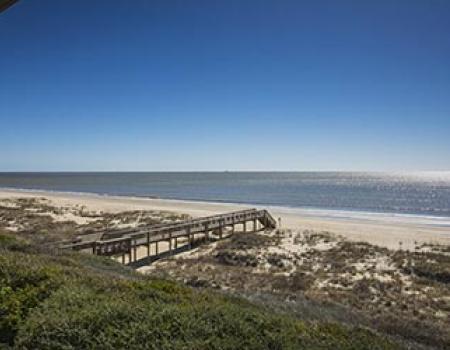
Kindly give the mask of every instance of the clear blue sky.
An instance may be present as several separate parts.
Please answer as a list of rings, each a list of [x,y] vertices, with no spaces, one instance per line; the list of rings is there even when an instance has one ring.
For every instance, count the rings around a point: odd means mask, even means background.
[[[0,171],[133,170],[450,170],[450,0],[325,1],[252,0],[156,1],[100,1],[22,0],[0,16]]]

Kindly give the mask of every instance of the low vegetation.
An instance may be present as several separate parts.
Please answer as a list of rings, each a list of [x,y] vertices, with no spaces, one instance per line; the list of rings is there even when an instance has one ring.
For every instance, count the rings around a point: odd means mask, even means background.
[[[150,225],[187,219],[189,216],[160,211],[128,211],[116,213],[108,213],[96,211],[91,211],[82,205],[61,207],[54,206],[50,201],[44,198],[19,198],[17,199],[8,199],[0,201],[0,229],[15,233],[19,236],[40,245],[63,240],[72,240],[78,237],[96,237],[96,233],[106,229],[122,229],[146,225]]]
[[[432,250],[427,247],[417,247],[414,252],[394,251],[362,242],[350,242],[329,233],[278,231],[274,233],[257,233],[237,234],[224,241],[215,243],[214,249],[204,246],[191,253],[186,253],[158,263],[149,273],[162,277],[174,279],[196,287],[207,287],[243,296],[278,310],[288,310],[304,320],[312,320],[320,322],[338,322],[355,326],[361,324],[398,338],[407,343],[413,348],[450,348],[450,286],[448,282],[450,267],[450,256],[445,252],[446,247],[434,245]]]
[[[62,252],[51,248],[54,241],[92,234],[99,228],[132,226],[184,219],[182,216],[157,212],[131,212],[112,214],[90,212],[83,208],[56,208],[44,200],[20,199],[0,202],[0,349],[301,349],[433,349],[448,348],[449,340],[445,326],[448,322],[448,283],[445,278],[449,264],[446,253],[436,246],[422,248],[413,253],[390,251],[362,243],[349,243],[326,233],[277,231],[278,232],[237,234],[223,241],[201,246],[192,254],[186,253],[158,264],[146,276],[109,259],[83,254]]]
[[[80,254],[67,254],[49,255],[22,241],[17,240],[10,234],[1,233],[0,241],[0,342],[4,348],[33,349],[202,349],[398,349],[398,345],[365,328],[343,326],[336,323],[305,322],[284,314],[275,314],[262,307],[243,300],[208,291],[198,291],[177,283],[143,276],[109,259]]]

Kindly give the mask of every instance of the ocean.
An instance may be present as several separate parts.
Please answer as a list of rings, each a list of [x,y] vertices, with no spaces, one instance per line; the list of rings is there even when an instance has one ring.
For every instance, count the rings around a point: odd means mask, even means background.
[[[279,207],[380,213],[409,214],[440,217],[450,217],[450,172],[381,173],[367,172],[116,172],[82,173],[0,173],[0,187],[5,188],[94,193],[105,195],[120,195],[159,198],[238,203]]]

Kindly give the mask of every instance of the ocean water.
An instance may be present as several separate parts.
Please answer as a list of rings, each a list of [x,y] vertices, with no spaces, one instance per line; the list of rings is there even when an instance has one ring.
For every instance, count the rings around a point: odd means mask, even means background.
[[[450,217],[450,172],[386,173],[340,172],[147,172],[135,173],[0,173],[0,187],[7,188],[78,192],[85,192],[110,195],[121,195],[207,201],[214,201],[294,208],[381,213],[408,214],[441,217]]]

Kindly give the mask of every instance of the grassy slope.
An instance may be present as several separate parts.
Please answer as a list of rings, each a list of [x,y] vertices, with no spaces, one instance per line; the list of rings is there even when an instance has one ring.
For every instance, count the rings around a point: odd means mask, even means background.
[[[110,260],[78,254],[68,254],[52,256],[16,241],[12,237],[0,236],[0,348],[11,346],[22,349],[116,349],[120,348],[173,349],[396,349],[401,347],[363,328],[349,328],[336,324],[303,322],[281,314],[275,314],[240,299],[228,297],[210,292],[200,292],[172,282],[144,277]]]

